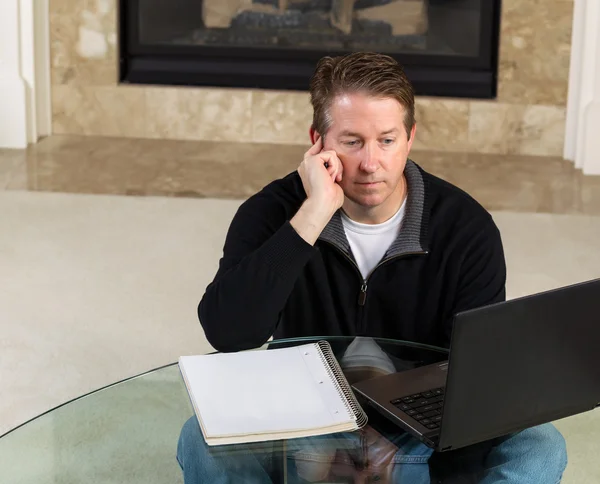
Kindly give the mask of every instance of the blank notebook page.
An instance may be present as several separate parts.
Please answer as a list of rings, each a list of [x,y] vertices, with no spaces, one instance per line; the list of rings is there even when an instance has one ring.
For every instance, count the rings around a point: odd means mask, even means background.
[[[354,420],[344,403],[337,388],[325,368],[315,344],[289,348],[196,356],[186,356],[179,358],[190,392],[197,403],[197,411],[200,415],[204,429],[208,437],[256,434],[326,427]]]

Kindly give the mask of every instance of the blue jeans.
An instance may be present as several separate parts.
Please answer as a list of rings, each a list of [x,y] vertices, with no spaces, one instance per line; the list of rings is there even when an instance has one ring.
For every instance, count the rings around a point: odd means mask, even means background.
[[[448,482],[476,482],[480,484],[504,483],[509,484],[559,484],[567,462],[566,444],[560,432],[551,424],[544,424],[511,435],[498,441],[481,461],[465,466],[469,475],[461,476],[458,481],[448,480]],[[209,447],[204,441],[195,415],[187,421],[182,429],[177,448],[177,459],[183,471],[184,484],[225,484],[234,483],[263,484],[277,482],[282,470],[277,468],[283,458],[274,451],[282,443],[270,443]],[[286,444],[288,482],[295,484],[320,481],[331,477],[330,470],[337,476],[348,476],[347,482],[353,482],[356,477],[357,457],[368,451],[362,431],[310,438],[289,440]],[[431,482],[428,462],[433,453],[431,449],[404,432],[379,441],[369,443],[368,449],[375,448],[381,465],[375,472],[388,473],[380,482],[423,484]]]

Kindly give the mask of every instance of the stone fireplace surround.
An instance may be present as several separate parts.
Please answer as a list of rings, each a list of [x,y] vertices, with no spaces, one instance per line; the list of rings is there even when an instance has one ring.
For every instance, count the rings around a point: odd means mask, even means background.
[[[127,85],[118,83],[117,0],[5,0],[0,10],[0,101],[2,116],[0,120],[0,146],[19,147],[48,134],[73,134],[171,139],[189,139],[234,142],[267,142],[287,144],[306,144],[311,112],[307,92]],[[490,101],[425,97],[417,98],[418,133],[414,149],[550,156],[563,156],[588,173],[600,173],[600,38],[596,28],[600,21],[600,6],[596,0],[504,0],[502,8],[498,97]]]

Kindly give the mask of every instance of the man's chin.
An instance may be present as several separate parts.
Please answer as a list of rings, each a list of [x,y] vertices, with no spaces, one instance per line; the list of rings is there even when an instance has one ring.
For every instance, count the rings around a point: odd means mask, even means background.
[[[373,208],[378,206],[382,204],[386,199],[383,195],[378,193],[372,194],[350,194],[345,196],[356,204],[365,208]]]

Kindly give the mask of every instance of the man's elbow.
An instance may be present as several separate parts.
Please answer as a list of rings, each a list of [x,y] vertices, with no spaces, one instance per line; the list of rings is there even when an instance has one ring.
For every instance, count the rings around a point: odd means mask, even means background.
[[[198,307],[198,317],[208,342],[216,351],[223,353],[242,351],[258,348],[265,344],[271,335],[263,336],[256,333],[241,335],[239,330],[234,329],[232,324],[227,324],[226,318],[213,315],[211,316],[201,302]]]
[[[264,345],[269,340],[267,339],[256,337],[242,339],[237,338],[227,331],[219,331],[213,332],[205,330],[205,335],[208,342],[217,352],[224,353],[228,353],[249,350],[258,348]]]

